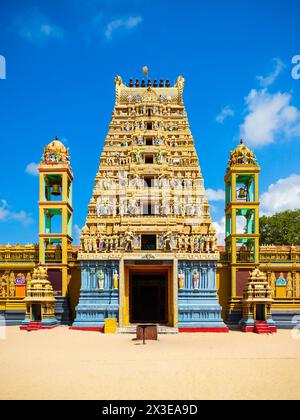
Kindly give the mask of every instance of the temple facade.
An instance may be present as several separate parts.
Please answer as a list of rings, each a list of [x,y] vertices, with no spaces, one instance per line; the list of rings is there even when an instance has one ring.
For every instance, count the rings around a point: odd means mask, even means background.
[[[155,322],[177,330],[228,330],[221,317],[221,308],[217,299],[216,280],[216,270],[219,254],[216,245],[216,238],[203,185],[203,180],[183,101],[184,78],[180,77],[172,88],[168,83],[146,87],[131,84],[128,88],[118,76],[115,81],[116,99],[113,115],[102,153],[87,216],[86,224],[82,230],[81,245],[78,257],[81,267],[82,279],[79,303],[73,328],[103,328],[105,318],[118,318],[119,329],[123,330],[137,323]]]
[[[156,323],[163,332],[227,332],[230,326],[244,325],[254,327],[255,322],[269,321],[272,312],[272,328],[279,327],[292,328],[296,318],[300,316],[300,246],[273,247],[259,246],[259,178],[260,168],[253,152],[242,142],[231,152],[225,175],[225,215],[226,223],[225,246],[218,246],[204,187],[202,174],[183,100],[184,80],[180,75],[173,87],[168,81],[129,82],[127,87],[119,76],[115,80],[116,101],[91,195],[86,219],[78,248],[72,245],[73,194],[72,189],[73,176],[69,152],[57,138],[46,146],[40,168],[39,216],[40,220],[39,245],[17,246],[0,246],[0,312],[9,324],[19,324],[24,320],[32,273],[36,266],[45,267],[55,300],[55,320],[72,328],[103,331],[106,318],[116,319],[119,332],[130,332],[140,323]],[[265,301],[255,301],[255,311],[243,292],[259,268],[264,279],[268,297]]]

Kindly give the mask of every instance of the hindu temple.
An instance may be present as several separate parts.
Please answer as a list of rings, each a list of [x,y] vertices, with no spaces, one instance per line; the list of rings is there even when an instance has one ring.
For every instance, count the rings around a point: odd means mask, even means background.
[[[46,146],[39,168],[39,245],[0,246],[0,312],[5,318],[8,325],[18,325],[34,316],[51,324],[67,324],[73,329],[103,331],[106,319],[115,319],[118,333],[132,332],[138,324],[157,323],[160,332],[228,332],[230,327],[238,327],[245,331],[252,331],[263,322],[267,332],[275,332],[277,328],[292,328],[295,317],[300,315],[300,246],[262,246],[259,242],[259,178],[261,169],[253,151],[242,140],[230,154],[228,164],[224,162],[226,245],[218,245],[199,161],[183,98],[185,79],[180,75],[174,84],[163,80],[132,80],[126,85],[119,76],[115,78],[115,105],[99,163],[95,160],[95,179],[87,206],[87,218],[82,230],[79,246],[73,246],[73,175],[69,150],[56,138]],[[51,296],[47,306],[40,309],[39,301],[32,299],[32,277],[41,286],[37,275],[42,272]]]

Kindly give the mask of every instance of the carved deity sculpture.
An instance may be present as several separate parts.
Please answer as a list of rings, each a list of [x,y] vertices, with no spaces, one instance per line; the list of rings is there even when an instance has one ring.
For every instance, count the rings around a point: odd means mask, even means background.
[[[182,235],[181,234],[178,238],[178,250],[181,251],[184,249],[184,236]]]
[[[9,297],[14,297],[15,295],[15,287],[16,289],[15,282],[15,277],[13,271],[10,275],[9,284]]]
[[[8,277],[7,273],[5,273],[0,280],[0,297],[6,297],[7,295],[7,291]]]
[[[184,275],[182,270],[180,270],[180,272],[178,276],[178,285],[179,289],[183,289],[184,287]]]
[[[142,162],[142,154],[140,150],[137,150],[135,153],[135,160],[137,164],[141,164]]]
[[[194,271],[193,276],[193,288],[195,289],[199,289],[199,275],[198,271]]]
[[[113,286],[115,290],[119,288],[119,276],[117,270],[114,271],[113,282]]]
[[[163,244],[163,250],[165,251],[172,250],[171,240],[172,232],[170,230],[165,233],[164,233],[162,238]]]
[[[133,248],[134,234],[128,229],[125,234],[124,239],[125,247],[125,251],[132,251]]]
[[[100,290],[103,290],[104,288],[104,274],[102,270],[99,272],[98,273],[98,286]]]
[[[187,234],[184,238],[184,248],[185,252],[188,252],[189,251],[190,243],[190,239],[188,235]]]

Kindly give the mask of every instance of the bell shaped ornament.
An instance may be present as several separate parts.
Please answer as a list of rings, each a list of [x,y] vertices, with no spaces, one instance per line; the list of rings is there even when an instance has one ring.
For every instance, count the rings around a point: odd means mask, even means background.
[[[61,194],[61,190],[59,185],[58,184],[54,184],[51,191],[51,195],[54,196],[60,196]]]

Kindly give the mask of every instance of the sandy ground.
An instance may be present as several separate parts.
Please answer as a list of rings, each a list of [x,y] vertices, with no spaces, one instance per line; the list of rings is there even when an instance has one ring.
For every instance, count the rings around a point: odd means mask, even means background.
[[[132,335],[103,335],[99,333],[72,331],[65,327],[60,327],[50,331],[22,332],[16,327],[8,327],[6,331],[6,339],[0,341],[0,399],[174,399],[300,399],[300,339],[293,339],[290,331],[281,331],[277,334],[270,336],[232,332],[228,334],[197,334],[159,335],[159,342],[149,342],[145,345],[135,341]]]

